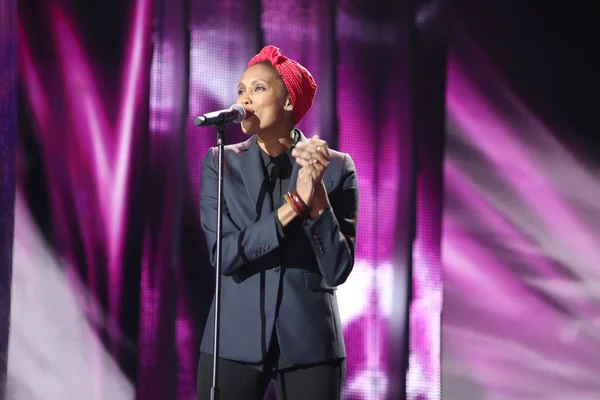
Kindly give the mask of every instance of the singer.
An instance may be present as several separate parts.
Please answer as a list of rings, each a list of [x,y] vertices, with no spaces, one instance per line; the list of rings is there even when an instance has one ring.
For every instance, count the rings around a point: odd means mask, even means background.
[[[345,282],[353,268],[358,206],[358,187],[354,163],[349,155],[329,149],[327,143],[315,135],[309,140],[295,127],[311,108],[317,87],[311,73],[297,62],[282,55],[277,47],[267,46],[251,59],[238,87],[237,103],[244,107],[248,116],[242,123],[242,131],[251,136],[246,142],[225,146],[222,278],[218,387],[221,400],[263,400],[268,384],[274,379],[278,400],[340,400],[345,374],[346,353],[335,288]],[[200,201],[202,225],[214,267],[216,261],[217,187],[217,155],[214,147],[203,159]],[[198,369],[197,400],[210,399],[214,326],[214,306],[213,302],[202,340]]]

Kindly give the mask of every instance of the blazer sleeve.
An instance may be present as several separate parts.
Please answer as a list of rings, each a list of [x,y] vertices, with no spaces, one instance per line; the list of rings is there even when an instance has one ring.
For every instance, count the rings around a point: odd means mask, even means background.
[[[322,212],[315,220],[307,220],[304,226],[306,232],[312,245],[320,271],[326,283],[331,286],[337,286],[345,282],[354,266],[358,208],[358,184],[354,162],[348,154],[344,154],[342,177],[339,188],[335,190],[330,196],[331,207]]]
[[[243,230],[238,227],[231,218],[225,203],[224,205],[222,225],[223,229],[222,252],[222,274],[228,276],[232,275],[243,266],[265,255],[279,247],[279,242],[276,224],[275,212],[271,217],[262,218]],[[209,252],[211,265],[216,268],[217,251],[216,247],[217,207],[218,178],[217,159],[214,148],[205,155],[202,164],[202,172],[200,194],[201,225],[204,232]]]

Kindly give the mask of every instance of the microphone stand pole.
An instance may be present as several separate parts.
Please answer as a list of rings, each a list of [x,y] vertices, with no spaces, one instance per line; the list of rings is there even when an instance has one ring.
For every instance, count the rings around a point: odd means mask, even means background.
[[[217,384],[218,376],[219,343],[220,323],[220,313],[221,281],[222,259],[222,231],[223,209],[223,180],[224,158],[224,135],[227,124],[222,124],[217,127],[218,168],[218,192],[217,199],[218,203],[217,208],[217,220],[216,259],[216,273],[215,290],[214,313],[213,372],[210,400],[218,400],[219,396],[219,392]]]

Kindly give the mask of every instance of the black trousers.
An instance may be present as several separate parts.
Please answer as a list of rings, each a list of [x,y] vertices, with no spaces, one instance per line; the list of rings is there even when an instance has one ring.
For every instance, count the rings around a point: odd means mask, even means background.
[[[230,360],[219,358],[218,369],[218,400],[263,400],[270,381],[275,380],[275,389],[278,400],[339,400],[345,378],[346,366],[344,358],[313,365],[299,366],[292,366],[281,359],[281,353],[276,331],[274,331],[271,340],[266,359],[260,367]],[[212,383],[213,356],[205,353],[201,353],[198,366],[197,385],[197,400],[209,400]]]
[[[219,400],[263,400],[270,381],[275,380],[275,389],[278,400],[339,400],[341,396],[341,391],[345,377],[345,360],[343,359],[328,363],[311,366],[293,367],[282,370],[263,369],[262,371],[249,365],[225,359],[219,359],[218,387],[219,391]],[[197,400],[209,400],[212,383],[212,367],[213,359],[212,355],[201,353],[198,368],[197,391]]]

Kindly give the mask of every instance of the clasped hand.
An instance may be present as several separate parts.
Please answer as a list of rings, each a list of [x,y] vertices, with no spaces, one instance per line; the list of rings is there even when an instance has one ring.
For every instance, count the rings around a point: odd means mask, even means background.
[[[317,208],[317,213],[319,213],[328,206],[328,199],[324,188],[322,179],[326,169],[329,165],[330,155],[328,146],[326,142],[317,136],[315,136],[305,142],[298,142],[292,152],[292,155],[301,168],[298,174],[296,185],[296,190],[303,201],[313,209]]]

